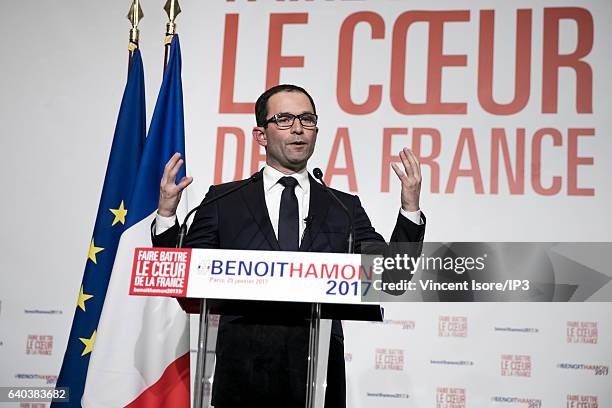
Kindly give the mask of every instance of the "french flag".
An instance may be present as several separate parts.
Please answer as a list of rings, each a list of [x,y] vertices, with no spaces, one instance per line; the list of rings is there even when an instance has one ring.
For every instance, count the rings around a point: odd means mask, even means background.
[[[159,198],[159,186],[165,164],[176,151],[185,157],[183,102],[181,75],[181,56],[178,36],[174,35],[171,44],[170,55],[145,144],[126,220],[126,227],[121,237],[93,348],[81,404],[86,407],[190,407],[189,336],[189,319],[173,298],[128,296],[134,248],[150,246],[151,223],[155,216]],[[176,178],[180,180],[186,173],[184,165]],[[184,207],[178,212],[186,213]]]

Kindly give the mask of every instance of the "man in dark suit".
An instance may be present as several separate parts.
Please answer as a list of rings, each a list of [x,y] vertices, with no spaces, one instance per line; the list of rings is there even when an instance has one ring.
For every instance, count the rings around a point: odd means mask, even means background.
[[[318,130],[315,105],[310,95],[302,88],[292,85],[279,85],[268,90],[257,99],[255,110],[257,125],[253,130],[254,140],[266,148],[266,166],[249,182],[242,181],[211,186],[204,201],[211,199],[242,183],[244,187],[197,212],[185,241],[185,247],[263,250],[280,250],[322,252],[345,252],[348,220],[342,209],[307,172],[306,165],[314,150]],[[259,306],[263,312],[256,317],[223,316],[220,322],[217,341],[217,358],[213,388],[213,405],[218,408],[255,407],[304,407],[306,385],[306,360],[308,344],[308,325],[306,320],[293,317],[287,304],[282,307],[271,303]],[[403,149],[400,154],[403,170],[394,163],[393,168],[401,183],[401,208],[390,240],[400,242],[418,242],[423,240],[426,221],[419,208],[421,177],[418,160],[409,149]],[[185,177],[176,183],[176,176],[183,163],[178,152],[167,163],[160,187],[160,198],[153,239],[155,246],[174,246],[178,228],[175,214],[183,189],[192,182],[191,177]],[[335,320],[332,325],[325,404],[327,408],[346,407],[343,336],[341,324]],[[365,242],[384,242],[384,238],[375,231],[357,196],[333,190],[353,216],[356,253]]]

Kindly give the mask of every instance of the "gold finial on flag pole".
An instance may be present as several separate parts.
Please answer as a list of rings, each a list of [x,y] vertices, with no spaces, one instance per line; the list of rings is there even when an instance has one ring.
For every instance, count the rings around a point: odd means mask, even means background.
[[[166,25],[166,33],[164,43],[165,48],[164,67],[164,71],[169,58],[169,53],[171,41],[173,36],[176,32],[176,25],[175,20],[181,10],[178,0],[167,0],[164,7],[169,19]]]
[[[133,27],[130,29],[129,46],[128,44],[129,57],[131,58],[135,49],[138,48],[139,36],[139,32],[138,25],[140,21],[144,16],[139,0],[133,0],[128,13],[127,17]]]

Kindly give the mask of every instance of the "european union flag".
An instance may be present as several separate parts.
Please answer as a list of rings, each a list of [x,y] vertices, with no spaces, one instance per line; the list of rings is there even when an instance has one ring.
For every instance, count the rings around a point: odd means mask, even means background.
[[[126,84],[119,112],[92,238],[90,242],[85,269],[79,293],[71,330],[59,377],[56,387],[69,387],[70,403],[60,403],[58,407],[80,407],[91,353],[119,241],[126,225],[126,217],[130,211],[130,201],[140,162],[146,135],[145,95],[143,66],[139,50],[135,49],[131,60]]]

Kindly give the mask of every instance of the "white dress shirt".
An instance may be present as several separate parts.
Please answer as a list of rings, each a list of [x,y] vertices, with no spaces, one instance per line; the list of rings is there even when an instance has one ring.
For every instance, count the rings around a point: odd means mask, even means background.
[[[270,166],[266,165],[263,170],[263,181],[265,201],[272,226],[276,237],[278,238],[278,228],[281,196],[284,186],[278,182],[282,177],[288,176]],[[305,219],[309,213],[310,193],[310,183],[307,170],[303,169],[302,171],[289,175],[297,180],[298,184],[295,188],[295,194],[297,199],[300,219],[299,228],[300,244],[306,225]],[[175,224],[176,216],[168,217],[163,217],[156,213],[155,234],[158,235],[164,232]],[[400,213],[414,223],[418,225],[422,224],[421,214],[420,210],[409,212],[400,208]]]
[[[278,238],[278,228],[280,212],[280,204],[282,193],[285,187],[279,183],[279,179],[288,175],[282,173],[270,166],[265,166],[263,172],[264,194],[270,220],[276,237]],[[310,183],[306,169],[301,170],[303,171],[289,175],[297,180],[298,184],[295,188],[295,194],[297,198],[299,214],[299,230],[300,244],[306,225],[305,219],[308,215],[309,211],[310,193]]]

